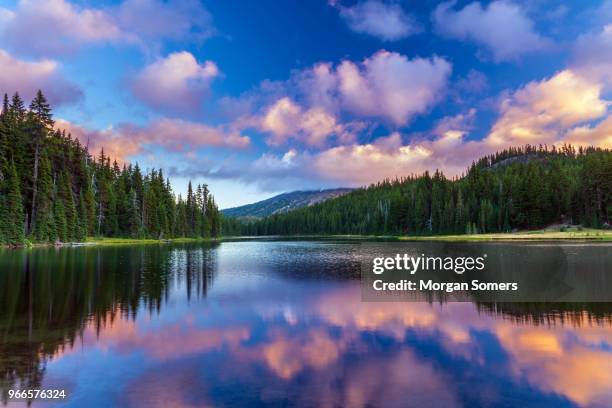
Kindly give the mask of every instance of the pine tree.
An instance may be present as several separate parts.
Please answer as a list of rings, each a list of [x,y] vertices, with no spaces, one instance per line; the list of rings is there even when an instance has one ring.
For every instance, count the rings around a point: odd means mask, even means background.
[[[62,242],[71,241],[76,238],[79,227],[77,211],[72,190],[72,184],[70,175],[66,172],[62,172],[58,184],[58,192],[56,202],[61,204],[63,208],[63,213],[66,223],[66,231],[60,231],[65,234],[61,238]],[[59,224],[56,217],[56,223],[59,232]]]
[[[31,224],[36,222],[35,218],[37,213],[38,176],[41,145],[44,139],[52,129],[54,123],[52,119],[51,111],[50,107],[40,89],[36,95],[35,99],[31,102],[29,114],[29,127],[31,138],[31,142],[34,146],[34,150],[32,186],[31,215],[30,220]]]
[[[8,118],[9,108],[9,102],[8,95],[9,94],[5,93],[3,98],[2,111],[0,114],[0,120],[4,121],[9,119]]]
[[[45,129],[49,130],[53,128],[54,122],[52,118],[51,108],[41,90],[38,90],[35,97],[32,101],[29,109],[36,119]]]
[[[39,193],[39,203],[36,209],[32,231],[35,240],[41,242],[52,242],[56,240],[57,236],[54,219],[53,202],[53,184],[51,172],[51,164],[44,151],[40,160],[40,173],[37,185]]]
[[[54,211],[53,215],[56,234],[56,240],[59,240],[61,242],[68,242],[68,223],[66,217],[66,213],[63,199],[57,199],[54,203]]]
[[[6,200],[3,206],[3,215],[2,224],[3,234],[5,242],[14,245],[18,245],[23,243],[25,238],[23,227],[21,221],[24,217],[21,193],[20,188],[20,181],[13,161],[10,162],[6,193]]]
[[[79,210],[78,223],[77,228],[75,232],[75,241],[82,242],[86,240],[88,233],[89,225],[87,203],[82,192],[79,196]]]
[[[10,103],[9,110],[10,118],[13,123],[22,122],[25,120],[26,115],[27,111],[26,110],[25,105],[18,92],[16,92],[13,96],[11,100],[11,105]]]

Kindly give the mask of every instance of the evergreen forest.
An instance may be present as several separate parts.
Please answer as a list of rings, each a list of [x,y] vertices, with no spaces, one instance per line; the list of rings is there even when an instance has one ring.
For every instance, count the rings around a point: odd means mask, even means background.
[[[6,245],[21,245],[31,242],[39,243],[82,242],[89,236],[145,238],[163,239],[177,237],[216,237],[221,233],[221,218],[216,204],[206,185],[189,186],[186,197],[176,196],[161,169],[144,172],[137,165],[125,164],[121,166],[102,151],[94,158],[78,139],[55,128],[51,108],[42,92],[38,92],[28,107],[17,92],[10,99],[5,93],[0,118],[0,243]]]

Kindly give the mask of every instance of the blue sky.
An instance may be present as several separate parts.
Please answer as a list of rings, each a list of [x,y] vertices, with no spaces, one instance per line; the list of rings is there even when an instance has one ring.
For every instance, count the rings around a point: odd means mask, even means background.
[[[476,157],[510,146],[531,143],[612,146],[612,119],[609,115],[612,78],[612,1],[558,2],[543,0],[525,2],[504,0],[490,2],[376,1],[193,1],[129,0],[102,2],[57,0],[0,1],[0,90],[29,97],[40,87],[54,104],[57,126],[88,142],[93,154],[102,146],[119,161],[137,161],[143,167],[162,167],[180,194],[189,180],[208,183],[222,208],[252,202],[283,191],[367,184],[385,178],[441,169],[450,176],[457,175]]]

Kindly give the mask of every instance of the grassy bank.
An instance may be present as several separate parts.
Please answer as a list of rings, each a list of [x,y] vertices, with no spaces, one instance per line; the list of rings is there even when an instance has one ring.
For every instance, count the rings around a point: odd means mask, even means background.
[[[226,237],[225,240],[258,239],[344,239],[367,240],[418,241],[466,242],[497,241],[566,241],[574,240],[591,241],[612,241],[612,230],[608,230],[574,227],[565,229],[555,228],[550,228],[539,230],[504,233],[476,234],[448,235],[340,235],[308,235],[268,236],[236,237]]]
[[[218,241],[218,238],[184,238],[162,239],[163,240],[155,239],[147,239],[125,238],[92,237],[88,237],[84,245],[101,246],[133,245],[156,244],[188,243],[201,243],[205,242]]]
[[[21,245],[0,245],[0,248],[19,248],[30,247],[34,248],[41,247],[65,247],[88,246],[111,246],[134,245],[166,244],[187,243],[202,243],[219,241],[221,238],[191,238],[155,239],[116,238],[104,237],[88,237],[85,242],[50,243],[28,243]]]
[[[441,241],[458,242],[463,241],[467,242],[486,241],[544,241],[567,240],[609,241],[612,241],[612,230],[584,229],[573,228],[566,231],[552,230],[548,229],[546,230],[526,231],[507,233],[479,234],[453,235],[427,236],[399,236],[396,238],[400,240],[431,241]]]

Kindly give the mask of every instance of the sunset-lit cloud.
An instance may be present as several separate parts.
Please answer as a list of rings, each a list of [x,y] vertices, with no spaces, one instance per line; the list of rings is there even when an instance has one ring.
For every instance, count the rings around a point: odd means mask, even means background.
[[[607,114],[610,102],[602,97],[603,85],[568,69],[557,73],[549,78],[532,82],[504,97],[499,108],[499,115],[485,138],[481,140],[468,140],[476,110],[472,109],[465,113],[441,119],[431,131],[429,137],[408,140],[397,132],[385,137],[378,138],[375,142],[363,144],[349,142],[310,153],[294,154],[291,159],[294,166],[287,168],[285,160],[273,160],[271,155],[266,157],[266,164],[269,168],[302,174],[305,178],[314,176],[354,186],[372,183],[380,180],[441,169],[448,177],[461,175],[473,159],[505,147],[528,144],[555,144],[572,143],[577,145],[607,147],[612,146],[611,126]],[[286,130],[287,135],[292,134],[292,130]],[[592,125],[593,120],[601,121]]]
[[[606,119],[593,126],[588,125],[578,126],[570,130],[565,136],[563,141],[577,146],[594,146],[604,148],[610,148],[612,145],[612,116],[608,116]]]
[[[280,99],[266,110],[265,114],[257,125],[261,130],[270,134],[267,142],[271,145],[276,146],[285,144],[291,138],[300,141],[309,146],[321,147],[325,145],[328,138],[335,136],[341,142],[346,142],[354,138],[353,128],[355,124],[339,124],[335,115],[319,107],[313,107],[305,110],[289,98],[285,97]]]
[[[260,178],[266,178],[270,184],[282,189],[298,180],[317,180],[351,186],[361,186],[387,178],[394,178],[439,169],[448,177],[461,176],[474,159],[509,146],[536,144],[560,145],[566,143],[586,146],[590,145],[609,148],[612,144],[610,121],[608,113],[610,102],[603,98],[601,84],[568,69],[540,81],[534,81],[506,95],[499,105],[498,116],[483,139],[475,140],[469,138],[477,112],[472,108],[463,113],[441,118],[429,131],[415,137],[395,131],[370,143],[359,143],[354,137],[331,146],[311,141],[322,141],[341,128],[341,124],[335,122],[335,116],[323,111],[332,120],[317,126],[320,138],[306,132],[308,128],[303,124],[304,110],[290,99],[282,99],[263,115],[261,129],[271,134],[270,144],[280,147],[293,137],[316,149],[303,152],[289,149],[279,153],[265,153],[251,163],[242,163],[236,173],[222,170],[208,175],[214,177],[238,177],[251,183]],[[315,78],[325,78],[330,72],[327,67],[318,67]],[[312,100],[325,105],[325,93],[314,93]],[[321,80],[322,83],[328,84],[333,81]]]
[[[199,63],[191,53],[183,51],[174,53],[147,66],[133,79],[132,88],[134,94],[139,100],[155,109],[183,112],[196,112],[201,108],[204,98],[209,91],[210,82],[221,74],[217,66],[213,61],[206,61]]]
[[[127,161],[130,157],[144,152],[147,147],[160,146],[175,152],[187,152],[189,148],[206,146],[223,147],[233,149],[241,149],[249,146],[251,140],[234,129],[219,127],[212,127],[198,123],[175,119],[166,119],[154,120],[146,126],[137,126],[129,124],[121,124],[115,128],[111,128],[100,131],[87,129],[63,120],[56,121],[56,128],[65,130],[77,138],[84,146],[88,146],[91,153],[96,154],[102,149],[106,151],[106,155],[121,162]]]
[[[501,106],[500,115],[486,139],[487,143],[497,147],[512,145],[535,144],[551,144],[561,142],[567,132],[571,131],[574,126],[603,117],[606,113],[610,102],[603,99],[601,94],[602,86],[598,83],[583,77],[570,70],[564,70],[545,80],[531,82],[504,100]],[[584,143],[600,144],[595,139],[590,140],[583,138]],[[597,132],[593,132],[592,136],[597,136]]]
[[[328,136],[334,133],[337,129],[337,125],[335,117],[321,109],[312,108],[305,112],[289,98],[286,97],[279,100],[267,110],[261,124],[261,129],[273,135],[268,139],[270,144],[277,145],[281,144],[289,137],[298,137],[303,136],[307,144],[318,145],[322,144]]]

